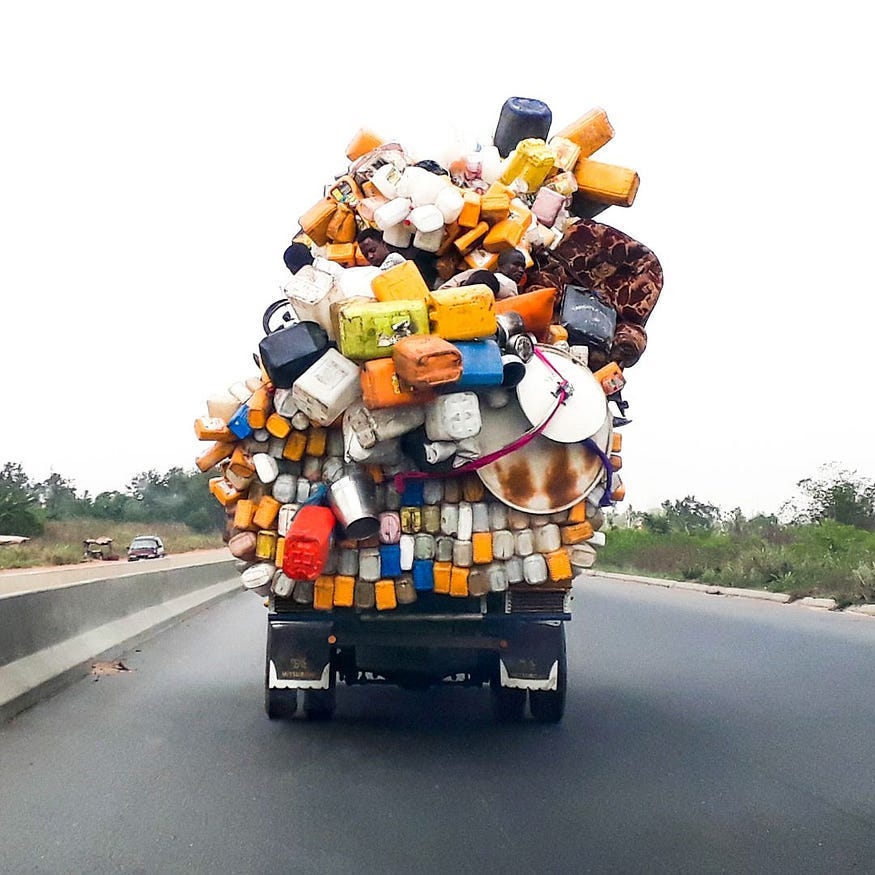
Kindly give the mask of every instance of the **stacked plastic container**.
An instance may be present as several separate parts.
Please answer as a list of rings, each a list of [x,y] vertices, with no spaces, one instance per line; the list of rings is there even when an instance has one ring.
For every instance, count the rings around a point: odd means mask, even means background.
[[[567,330],[553,319],[557,290],[543,289],[497,302],[486,284],[433,290],[410,258],[384,270],[368,265],[355,239],[364,228],[377,228],[388,245],[431,253],[442,277],[470,268],[495,268],[500,253],[515,247],[530,259],[537,247],[555,247],[578,219],[611,205],[631,205],[639,184],[635,173],[590,158],[614,133],[603,110],[591,111],[550,137],[551,112],[541,101],[511,97],[501,110],[493,144],[443,153],[441,162],[421,160],[370,132],[359,131],[346,151],[350,166],[325,188],[324,196],[300,218],[300,236],[315,258],[295,273],[285,289],[286,299],[269,308],[258,350],[259,372],[212,397],[194,427],[198,439],[210,443],[195,462],[201,471],[217,470],[209,489],[229,515],[229,550],[240,562],[244,588],[319,610],[391,610],[411,604],[426,592],[454,599],[538,588],[568,591],[577,572],[592,565],[602,536],[602,508],[624,497],[619,477],[621,441],[609,403],[625,385],[622,371],[613,363],[591,375],[585,346],[569,347]],[[553,349],[604,391],[604,427],[587,438],[602,467],[585,489],[546,511],[509,498],[477,465],[490,457],[525,460],[533,444],[512,448],[526,425],[499,449],[484,439],[493,421],[516,402],[517,387],[545,349]],[[288,320],[271,331],[268,314],[285,308]]]

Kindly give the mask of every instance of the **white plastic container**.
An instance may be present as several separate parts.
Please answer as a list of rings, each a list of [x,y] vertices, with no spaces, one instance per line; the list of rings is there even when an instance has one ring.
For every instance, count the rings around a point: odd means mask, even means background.
[[[454,540],[453,545],[453,556],[452,561],[454,565],[461,567],[470,568],[473,564],[473,545],[471,541]]]
[[[435,478],[430,480],[425,480],[423,487],[423,498],[424,504],[431,505],[439,505],[443,498],[443,482],[439,479]]]
[[[480,432],[482,425],[478,398],[474,392],[457,392],[439,396],[426,408],[425,425],[427,437],[434,441],[456,441],[475,436]]]
[[[426,233],[436,231],[442,229],[444,224],[443,216],[439,209],[433,204],[428,204],[413,208],[405,220],[418,231]]]
[[[252,394],[252,392],[246,385],[244,381],[238,381],[229,386],[228,393],[237,400],[239,405],[247,402]]]
[[[380,556],[378,548],[363,548],[359,550],[359,566],[358,577],[363,580],[369,582],[375,582],[380,579]]]
[[[523,529],[515,533],[515,547],[514,551],[517,556],[524,557],[530,556],[535,551],[534,535],[532,529]]]
[[[381,231],[385,231],[402,222],[407,218],[412,208],[411,201],[405,197],[396,197],[375,210],[374,215],[374,221],[376,225]]]
[[[444,232],[444,227],[442,224],[441,227],[433,231],[425,232],[417,230],[413,238],[413,246],[425,252],[437,252],[443,242]]]
[[[288,599],[291,595],[294,587],[294,580],[283,573],[282,570],[277,570],[274,576],[272,584],[272,589],[275,596]]]
[[[529,528],[529,515],[524,512],[511,508],[508,511],[508,525],[510,529],[517,531]]]
[[[509,559],[514,555],[515,549],[515,539],[513,533],[505,529],[493,531],[492,540],[493,559],[504,561]]]
[[[498,180],[501,174],[503,161],[496,146],[485,146],[480,149],[478,155],[481,165],[481,177],[484,183],[490,185]]]
[[[296,487],[296,503],[300,504],[306,501],[310,496],[310,481],[304,477],[298,477]]]
[[[489,526],[492,531],[504,530],[508,528],[508,510],[507,506],[499,502],[491,502],[489,505]]]
[[[276,459],[280,459],[282,457],[285,447],[286,438],[279,438],[270,436],[267,442],[266,453]]]
[[[337,560],[337,573],[340,575],[354,577],[358,575],[359,567],[359,550],[352,548],[343,548],[337,551],[338,555]]]
[[[272,484],[277,478],[279,471],[277,460],[271,456],[265,453],[257,453],[251,457],[258,479],[266,485]]]
[[[489,507],[486,502],[476,502],[471,505],[472,509],[472,532],[486,532],[490,530]]]
[[[304,265],[285,285],[284,292],[299,320],[314,321],[323,327],[327,332],[331,333],[330,304],[341,297],[334,285],[334,277],[329,273],[316,270],[310,265]]]
[[[425,420],[425,410],[421,407],[414,406],[377,409],[371,410],[364,406],[359,400],[347,407],[344,417],[344,427],[354,432],[362,448],[369,449],[381,441],[399,437],[423,424]]]
[[[293,519],[299,508],[298,503],[284,503],[280,508],[278,514],[278,537],[285,537]]]
[[[523,558],[514,555],[505,562],[505,570],[507,574],[509,584],[515,584],[522,583],[524,579],[523,562]]]
[[[456,186],[446,186],[437,193],[434,203],[435,207],[441,212],[445,224],[449,224],[457,220],[461,212],[464,203],[463,196]]]
[[[523,573],[526,584],[537,585],[546,582],[548,575],[548,570],[546,561],[543,555],[539,553],[535,553],[523,559]]]
[[[361,382],[359,366],[345,357],[335,349],[330,348],[295,381],[292,387],[293,396],[297,405],[308,417],[311,421],[323,426],[329,425],[351,404],[361,397]]]
[[[549,553],[560,549],[561,545],[561,534],[558,526],[551,523],[534,529],[534,542],[536,551],[540,553]]]
[[[422,507],[422,531],[426,533],[434,535],[440,532],[440,506],[435,504],[424,504]]]
[[[310,428],[310,421],[308,416],[300,410],[291,417],[290,422],[293,428],[298,431],[304,431]]]
[[[240,405],[240,401],[234,396],[229,393],[220,393],[210,396],[207,400],[206,405],[209,416],[219,418],[227,423],[233,417]]]
[[[400,555],[400,566],[403,571],[410,571],[413,565],[415,541],[413,534],[402,534],[399,539]]]
[[[276,569],[272,563],[264,562],[259,562],[251,566],[244,571],[241,576],[241,582],[244,589],[255,592],[261,596],[268,596]]]
[[[273,497],[283,505],[290,503],[295,498],[297,484],[296,477],[290,474],[284,473],[278,475],[273,483],[271,492]]]
[[[414,558],[418,560],[429,560],[434,559],[436,547],[435,539],[433,535],[425,533],[417,533],[414,537]]]
[[[371,177],[371,181],[380,194],[387,198],[392,199],[397,196],[397,188],[402,174],[391,163],[387,163],[378,168]]]
[[[595,531],[591,537],[585,542],[594,547],[603,547],[606,542],[606,537],[603,531]]]
[[[452,562],[453,554],[453,545],[455,542],[452,537],[444,536],[438,536],[435,540],[435,562]]]
[[[322,459],[312,456],[305,456],[303,460],[302,471],[302,476],[308,480],[311,484],[322,480]]]
[[[294,399],[291,388],[282,388],[275,391],[273,398],[274,411],[289,419],[300,409]]]
[[[341,457],[331,456],[324,459],[321,468],[321,479],[325,482],[330,484],[335,482],[344,475],[344,464]]]
[[[444,503],[441,507],[441,522],[440,526],[442,534],[449,536],[453,536],[457,534],[459,529],[459,505]]]
[[[509,581],[506,566],[500,562],[493,562],[484,568],[489,584],[490,591],[495,592],[502,592],[507,590]]]
[[[355,433],[350,428],[349,433],[344,427],[346,448],[346,457],[349,461],[358,462],[367,462],[372,464],[391,465],[399,463],[404,455],[398,438],[381,441],[368,448],[362,447]]]
[[[472,539],[473,527],[473,510],[472,505],[468,502],[460,502],[458,506],[458,525],[457,536],[460,541],[469,541]]]
[[[572,566],[575,572],[592,567],[595,562],[597,556],[597,552],[595,548],[586,543],[571,545],[565,546]]]
[[[411,245],[413,233],[403,222],[399,223],[388,228],[384,231],[383,236],[384,242],[391,246],[402,249],[405,249]]]

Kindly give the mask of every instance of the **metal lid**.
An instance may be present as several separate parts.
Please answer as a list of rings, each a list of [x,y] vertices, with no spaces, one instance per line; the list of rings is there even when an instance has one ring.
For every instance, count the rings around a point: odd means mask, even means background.
[[[526,363],[526,373],[516,389],[520,407],[531,424],[536,425],[542,422],[554,406],[562,380],[567,382],[570,395],[555,413],[543,432],[544,437],[563,443],[574,443],[595,435],[603,425],[608,413],[607,400],[603,389],[590,371],[564,351],[540,343],[536,348],[548,361],[549,365],[536,355]]]

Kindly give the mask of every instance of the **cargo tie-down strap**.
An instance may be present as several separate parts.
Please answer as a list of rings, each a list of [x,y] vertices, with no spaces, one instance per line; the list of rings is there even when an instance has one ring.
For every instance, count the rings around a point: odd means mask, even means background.
[[[403,493],[406,481],[414,480],[445,479],[476,471],[522,448],[543,432],[570,394],[568,382],[536,346],[533,354],[556,374],[558,380],[555,403],[542,421],[508,444],[492,452],[449,471],[431,472],[412,471],[396,474],[394,478],[394,488],[399,494]],[[611,506],[610,495],[611,491],[612,469],[608,458],[591,437],[580,442],[599,458],[607,474],[607,480],[605,492],[600,502],[600,506]]]

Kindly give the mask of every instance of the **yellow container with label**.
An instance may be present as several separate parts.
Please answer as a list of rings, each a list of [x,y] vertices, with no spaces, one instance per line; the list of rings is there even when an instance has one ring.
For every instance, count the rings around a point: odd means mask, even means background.
[[[274,560],[277,541],[277,535],[276,531],[266,530],[261,530],[257,532],[255,554],[257,559],[268,562]]]
[[[334,601],[335,577],[327,575],[322,575],[316,578],[314,586],[314,597],[313,606],[315,610],[329,611],[333,609]]]
[[[394,610],[397,606],[396,592],[394,580],[384,579],[376,582],[374,586],[375,592],[375,600],[377,610]]]
[[[371,281],[371,288],[378,301],[401,300],[426,300],[429,290],[415,262],[411,260],[407,260],[402,263],[382,272]]]
[[[496,333],[497,327],[494,295],[487,285],[478,284],[456,288],[440,289],[430,293],[428,305],[428,314],[432,332],[447,340],[467,340],[490,337]]]
[[[533,138],[528,138],[519,142],[506,161],[500,179],[506,186],[516,182],[524,184],[528,193],[535,192],[543,183],[554,165],[555,157],[554,152],[549,148],[544,140]]]

